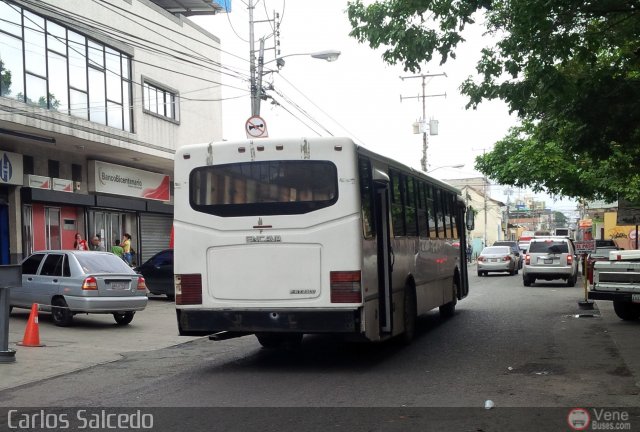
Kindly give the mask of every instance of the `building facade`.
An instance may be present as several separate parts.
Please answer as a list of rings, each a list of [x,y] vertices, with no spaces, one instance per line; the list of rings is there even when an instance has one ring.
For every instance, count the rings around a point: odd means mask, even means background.
[[[72,249],[76,232],[86,238],[98,235],[107,250],[126,233],[130,233],[139,262],[168,246],[173,214],[172,191],[173,154],[180,145],[221,140],[220,40],[181,15],[175,16],[149,0],[112,0],[108,1],[0,0],[0,182],[0,264],[17,262],[35,249]]]

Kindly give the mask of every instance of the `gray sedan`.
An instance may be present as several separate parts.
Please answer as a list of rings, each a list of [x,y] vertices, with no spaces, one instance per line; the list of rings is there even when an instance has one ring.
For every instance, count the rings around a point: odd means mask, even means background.
[[[111,253],[68,250],[47,250],[33,253],[22,262],[22,287],[10,289],[10,307],[30,308],[34,303],[40,304],[40,310],[51,311],[54,323],[59,326],[67,326],[72,323],[73,315],[79,313],[90,313],[113,314],[115,321],[121,325],[130,324],[136,311],[145,309],[147,302],[145,279],[133,271],[122,259]]]
[[[517,266],[518,257],[514,251],[508,246],[490,246],[483,249],[477,260],[477,272],[478,276],[486,275],[490,272],[509,272],[510,275],[514,275],[518,273],[518,264]]]

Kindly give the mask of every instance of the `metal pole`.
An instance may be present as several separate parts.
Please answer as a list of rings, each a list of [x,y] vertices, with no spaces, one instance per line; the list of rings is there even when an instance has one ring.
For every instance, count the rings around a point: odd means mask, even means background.
[[[426,119],[426,78],[423,74],[422,79],[422,110],[423,132],[423,155],[421,161],[422,168],[424,172],[427,172],[427,166],[428,168],[427,160],[427,156],[428,142],[427,133],[425,125]]]
[[[254,9],[253,0],[248,0],[247,4],[249,13],[249,17],[250,33],[249,37],[250,41],[250,76],[251,84],[250,82],[251,96],[251,110],[252,116],[257,115],[256,113],[259,109],[257,106],[258,101],[257,92],[256,74],[255,53],[254,30],[254,24],[253,15]]]
[[[258,58],[258,64],[256,81],[257,83],[256,85],[255,100],[256,98],[255,105],[252,115],[256,116],[260,116],[260,111],[262,92],[262,81],[264,61],[264,48],[265,42],[264,38],[261,38]]]

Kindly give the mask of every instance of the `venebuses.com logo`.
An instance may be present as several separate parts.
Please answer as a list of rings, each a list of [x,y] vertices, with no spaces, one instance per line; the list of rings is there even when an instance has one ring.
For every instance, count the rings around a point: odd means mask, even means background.
[[[567,418],[567,422],[571,429],[577,431],[593,430],[618,431],[628,431],[632,430],[629,412],[621,409],[615,409],[593,408],[589,410],[582,408],[574,408],[569,411]]]

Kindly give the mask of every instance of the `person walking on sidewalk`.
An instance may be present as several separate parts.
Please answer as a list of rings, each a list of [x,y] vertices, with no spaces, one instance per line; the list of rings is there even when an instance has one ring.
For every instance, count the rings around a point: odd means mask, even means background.
[[[123,250],[123,257],[126,262],[131,266],[132,264],[131,243],[131,236],[129,233],[125,233],[123,236],[122,246]]]
[[[467,256],[467,262],[470,263],[472,262],[472,257],[473,249],[470,242],[469,244],[468,242],[466,250]]]

